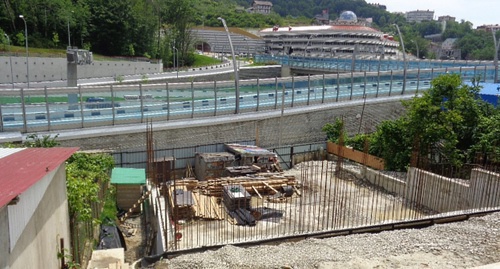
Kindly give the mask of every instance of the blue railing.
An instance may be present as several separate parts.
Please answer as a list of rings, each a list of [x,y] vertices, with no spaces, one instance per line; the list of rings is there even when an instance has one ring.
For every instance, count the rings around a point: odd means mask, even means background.
[[[473,66],[469,67],[453,67],[430,69],[417,69],[407,70],[405,78],[402,71],[356,72],[281,78],[244,80],[240,81],[239,96],[235,95],[234,81],[123,85],[16,89],[0,91],[0,132],[25,132],[46,131],[147,122],[147,118],[158,121],[195,118],[234,114],[236,110],[235,98],[239,98],[239,112],[245,113],[301,106],[308,106],[367,98],[375,98],[394,95],[415,94],[430,87],[430,81],[438,75],[446,73],[459,73],[465,79],[479,76],[482,81],[493,81],[494,66]]]

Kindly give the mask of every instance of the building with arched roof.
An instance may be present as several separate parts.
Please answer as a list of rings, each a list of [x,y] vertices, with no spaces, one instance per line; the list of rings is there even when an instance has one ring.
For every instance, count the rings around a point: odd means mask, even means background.
[[[399,43],[387,34],[367,26],[365,22],[359,22],[355,13],[351,11],[343,11],[337,20],[329,25],[275,27],[264,29],[259,32],[265,43],[266,52],[273,54],[288,54],[304,56],[325,57],[337,57],[357,55],[370,57],[383,56],[396,56]]]

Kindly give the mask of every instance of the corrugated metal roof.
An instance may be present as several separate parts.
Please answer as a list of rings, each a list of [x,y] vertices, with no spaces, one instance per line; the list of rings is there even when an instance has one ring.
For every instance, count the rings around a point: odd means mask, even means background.
[[[137,185],[141,185],[146,183],[146,180],[145,169],[129,168],[115,168],[112,170],[111,183],[114,184],[125,185],[130,184]]]
[[[313,31],[355,31],[376,32],[380,32],[373,28],[365,26],[359,25],[316,25],[312,26],[292,26],[291,28],[287,27],[280,27],[276,29],[271,28],[267,28],[259,31],[263,33],[282,32],[295,32],[302,31],[306,32]]]
[[[226,146],[227,150],[236,154],[239,154],[243,156],[260,156],[264,157],[265,156],[269,156],[274,157],[275,153],[269,151],[269,150],[265,149],[255,146],[248,145],[234,144],[226,144]]]
[[[25,191],[45,176],[49,172],[54,170],[67,160],[79,148],[27,148],[16,151],[12,149],[0,149],[0,155],[4,156],[0,161],[0,207],[5,206],[14,198]]]
[[[7,156],[23,150],[26,148],[1,148],[0,151],[0,160],[5,157]]]

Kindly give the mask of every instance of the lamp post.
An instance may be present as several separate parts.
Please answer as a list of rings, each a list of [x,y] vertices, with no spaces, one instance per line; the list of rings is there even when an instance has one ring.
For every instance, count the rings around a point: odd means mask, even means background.
[[[310,35],[307,42],[305,47],[304,50],[304,58],[306,55],[307,49],[309,45],[309,43],[313,36],[314,37],[317,35]]]
[[[248,42],[248,38],[244,38],[244,40],[246,43],[246,47],[247,51],[246,56],[247,61],[248,61],[249,55],[249,49]]]
[[[31,87],[30,86],[29,73],[29,58],[28,41],[28,35],[27,24],[25,19],[23,15],[19,15],[19,19],[20,17],[23,21],[25,26],[25,39],[26,53],[26,57],[27,75],[27,88]]]
[[[173,50],[175,50],[174,59],[173,58],[174,63],[174,67],[176,67],[177,77],[178,79],[179,69],[178,53],[179,55],[178,50],[175,46],[173,46]]]
[[[228,28],[224,19],[220,17],[217,18],[222,22],[228,37],[230,47],[232,54],[232,58],[234,70],[235,80],[235,114],[239,114],[239,95],[240,97],[239,88],[239,81],[238,70],[236,65],[236,61],[235,54],[233,46]]]
[[[492,33],[494,41],[495,52],[494,57],[494,66],[495,70],[494,79],[494,83],[498,83],[498,54],[499,50],[500,42],[498,42],[496,38],[496,34],[494,30],[492,28]]]
[[[71,47],[71,41],[70,26],[70,21],[71,13],[73,13],[73,11],[71,11],[69,17],[68,15],[67,24],[68,40],[68,47]]]
[[[406,58],[406,54],[404,45],[403,36],[402,36],[398,25],[397,24],[393,24],[396,28],[400,39],[403,53],[403,62],[404,66],[403,71],[403,80],[402,93],[400,94],[404,94],[405,93],[406,83],[406,75],[407,67]]]
[[[11,73],[11,78],[12,88],[14,88],[13,72],[12,59],[12,55],[9,53],[10,69]],[[4,34],[7,39],[9,47],[9,52],[12,52],[11,51],[11,48],[10,39],[8,35],[4,33]]]

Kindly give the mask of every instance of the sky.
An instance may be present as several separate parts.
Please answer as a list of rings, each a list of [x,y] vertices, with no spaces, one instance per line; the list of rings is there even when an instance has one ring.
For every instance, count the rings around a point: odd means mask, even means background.
[[[473,28],[486,24],[500,24],[500,0],[367,0],[368,3],[376,3],[387,6],[387,11],[392,12],[403,12],[417,10],[433,10],[436,21],[439,16],[449,15],[455,17],[457,22],[463,20],[473,22]]]

